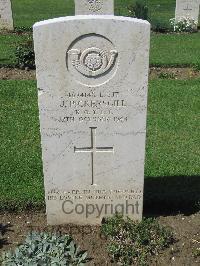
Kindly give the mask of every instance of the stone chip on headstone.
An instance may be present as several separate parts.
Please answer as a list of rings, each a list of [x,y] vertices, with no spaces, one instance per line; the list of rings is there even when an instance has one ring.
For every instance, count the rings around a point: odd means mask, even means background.
[[[34,24],[34,41],[37,71],[37,83],[39,91],[39,106],[44,176],[48,223],[53,225],[69,223],[82,224],[99,224],[103,218],[119,212],[136,220],[142,220],[146,125],[150,34],[150,26],[148,22],[126,17],[116,17],[112,15],[82,15],[71,17],[57,18]],[[113,1],[102,1],[103,4],[109,2],[111,8],[107,11],[111,14]],[[78,1],[84,4],[86,0]]]
[[[0,30],[13,30],[13,20],[12,16],[11,1],[9,0],[0,0]]]

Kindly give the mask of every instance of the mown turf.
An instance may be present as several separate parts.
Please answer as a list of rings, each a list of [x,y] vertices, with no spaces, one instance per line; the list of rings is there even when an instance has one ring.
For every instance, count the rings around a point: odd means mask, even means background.
[[[200,105],[200,95],[199,84],[200,80],[181,81],[169,80],[153,80],[150,84],[149,94],[148,125],[146,159],[146,168],[145,172],[147,177],[145,193],[145,201],[146,206],[154,202],[151,208],[155,205],[155,198],[157,197],[157,204],[167,202],[171,207],[174,199],[178,199],[180,194],[179,203],[185,204],[185,201],[192,204],[197,202],[199,198],[200,180],[199,176],[200,172],[199,129],[198,118],[198,109]],[[0,177],[0,210],[33,207],[40,207],[44,205],[43,183],[39,128],[36,85],[34,81],[0,81],[0,116],[1,120],[0,129],[1,137],[0,148],[1,152]],[[171,188],[172,190],[165,190]],[[182,191],[181,195],[179,189]],[[163,197],[165,191],[165,197]]]
[[[152,34],[151,41],[151,45],[150,62],[152,66],[188,66],[200,64],[200,33],[195,34],[180,34],[182,35],[174,34]],[[14,23],[17,28],[21,27],[30,28],[35,22],[46,19],[74,14],[74,0],[19,0],[13,2]],[[149,21],[154,25],[164,25],[174,16],[175,8],[175,0],[163,0],[162,3],[157,0],[146,0],[149,10]],[[16,63],[15,52],[16,46],[28,38],[28,36],[16,35],[11,34],[7,35],[0,35],[0,66],[11,65],[15,65]],[[115,0],[115,11],[116,15],[120,15],[129,16],[128,7],[135,2],[132,0]]]
[[[14,17],[14,21],[15,27],[32,27],[33,23],[42,20],[57,17],[69,15],[74,15],[74,1],[72,0],[17,0],[13,0],[12,4]],[[170,18],[174,17],[175,9],[175,0],[161,0],[163,1],[155,0],[144,0],[147,4],[149,8],[149,19],[153,22],[159,22],[163,24],[167,24]],[[128,8],[132,4],[137,0],[115,0],[115,14],[118,15],[125,15],[125,16],[129,15]]]
[[[200,63],[200,31],[199,33],[187,34],[152,34],[151,37],[150,62],[151,66],[192,66]],[[21,35],[5,34],[0,36],[0,66],[11,65],[15,66],[16,62],[15,51],[17,46],[21,43],[28,39],[28,35]]]
[[[25,35],[5,34],[4,35],[0,35],[0,67],[3,66],[14,66],[16,63],[16,59],[15,55],[16,47],[23,43],[24,42],[29,38],[27,37],[29,36]]]
[[[150,64],[156,66],[191,66],[196,64],[200,64],[200,31],[199,33],[187,34],[152,34],[151,39],[150,60]]]
[[[150,83],[148,118],[148,127],[146,173],[147,176],[178,176],[182,175],[189,176],[194,176],[200,174],[200,151],[199,146],[200,142],[199,135],[200,128],[199,119],[200,93],[199,87],[200,85],[200,79],[195,80],[186,81],[162,80],[152,80]]]
[[[0,147],[1,153],[0,176],[0,209],[13,206],[17,208],[21,206],[40,205],[43,200],[43,193],[42,168],[40,148],[39,128],[36,86],[34,82],[6,81],[0,81],[0,103],[1,109],[0,113],[1,125],[0,123],[1,141]]]
[[[33,26],[32,25],[36,22],[46,19],[52,18],[69,15],[73,15],[74,13],[74,5],[73,0],[17,0],[12,2],[14,25],[16,27],[24,27],[28,28]]]

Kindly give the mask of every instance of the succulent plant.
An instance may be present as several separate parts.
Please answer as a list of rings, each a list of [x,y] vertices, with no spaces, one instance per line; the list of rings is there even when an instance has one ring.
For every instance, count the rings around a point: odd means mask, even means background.
[[[41,232],[43,233],[31,232],[27,237],[24,243],[17,248],[16,248],[14,252],[11,251],[3,254],[2,259],[2,266],[17,266],[21,265],[26,266],[47,266],[51,265],[56,266],[68,266],[75,265],[80,266],[84,265],[88,260],[86,251],[81,251],[69,235],[62,235],[51,233],[53,234]]]

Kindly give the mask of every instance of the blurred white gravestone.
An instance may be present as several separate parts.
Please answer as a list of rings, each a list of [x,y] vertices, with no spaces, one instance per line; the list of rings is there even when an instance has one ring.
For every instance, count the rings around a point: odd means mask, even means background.
[[[12,16],[11,1],[9,0],[0,0],[0,30],[13,30],[13,20]]]
[[[177,20],[182,17],[187,17],[193,19],[197,22],[198,22],[199,14],[199,10],[200,0],[176,0],[176,12],[175,17]]]
[[[48,224],[62,224],[66,223],[85,224],[100,224],[103,217],[109,216],[119,212],[136,220],[142,220],[146,125],[148,76],[150,33],[150,26],[148,22],[136,19],[106,15],[84,15],[80,16],[59,18],[36,23],[34,27],[34,38],[37,72],[37,83],[39,91],[39,102],[40,118],[47,213]],[[114,9],[111,4],[110,12]],[[84,14],[87,10],[82,10]]]
[[[78,15],[91,15],[89,14],[98,15],[113,15],[114,13],[114,4],[113,0],[75,0],[75,14]]]

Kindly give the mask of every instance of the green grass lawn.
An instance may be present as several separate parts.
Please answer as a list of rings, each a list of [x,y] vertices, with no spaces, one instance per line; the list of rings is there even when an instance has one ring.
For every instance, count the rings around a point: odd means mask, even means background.
[[[194,34],[152,34],[151,39],[150,64],[153,66],[189,66],[197,64],[200,64],[200,33]],[[50,18],[74,14],[74,1],[72,0],[13,0],[12,4],[13,6],[15,26],[18,27],[32,27],[34,22]],[[11,65],[16,64],[15,52],[16,46],[25,41],[28,37],[28,35],[25,36],[13,34],[0,35],[0,66]],[[174,16],[175,4],[175,0],[163,0],[162,3],[157,0],[146,0],[149,7],[149,15],[153,23],[157,21],[164,23]],[[115,13],[118,15],[129,15],[127,7],[133,3],[133,0],[115,0]]]
[[[12,4],[14,16],[14,21],[15,27],[32,27],[33,23],[42,20],[57,17],[69,15],[74,15],[74,0],[12,0]],[[152,21],[159,21],[163,23],[168,23],[170,18],[174,17],[175,9],[175,0],[161,0],[163,1],[155,0],[145,0],[149,8],[149,16]],[[123,15],[127,16],[129,13],[127,7],[133,4],[136,0],[115,0],[115,15]]]
[[[23,43],[24,42],[28,39],[28,35],[23,35],[7,34],[5,35],[0,35],[0,67],[3,66],[9,65],[12,66],[16,64],[16,59],[15,55],[16,47]]]
[[[19,206],[40,205],[43,200],[42,169],[40,146],[39,128],[36,86],[34,82],[6,81],[0,81],[0,103],[1,109],[0,113],[1,123],[0,129],[1,135],[1,156],[0,179],[1,194],[0,197],[0,209],[9,206],[15,206],[16,209]]]
[[[33,24],[38,21],[51,18],[69,15],[73,15],[74,13],[74,5],[73,0],[13,0],[12,3],[13,13],[14,23],[15,27],[32,27]]]
[[[151,38],[150,61],[151,66],[191,66],[196,64],[200,64],[200,31],[199,33],[189,34],[152,34]],[[11,65],[16,64],[15,51],[17,46],[21,43],[28,39],[28,35],[20,35],[6,34],[4,35],[0,35],[0,66]]]
[[[151,39],[150,60],[150,64],[156,66],[189,66],[193,65],[198,64],[200,65],[200,31],[199,33],[187,34],[152,34]]]
[[[200,151],[199,146],[200,142],[199,135],[200,130],[199,117],[200,95],[200,91],[199,87],[200,83],[199,79],[195,80],[186,81],[162,80],[152,80],[150,83],[148,118],[148,126],[146,174],[148,176],[170,176],[177,175],[194,176],[200,174]]]
[[[146,155],[146,167],[145,172],[147,177],[147,181],[153,179],[146,187],[147,202],[150,203],[149,198],[155,198],[155,194],[158,190],[158,183],[171,181],[169,187],[173,188],[173,193],[167,192],[167,201],[172,205],[173,199],[178,197],[179,189],[174,184],[179,181],[179,187],[187,189],[187,202],[199,198],[200,180],[199,176],[200,170],[200,155],[199,144],[198,109],[200,105],[200,95],[199,84],[200,80],[181,81],[173,80],[154,80],[150,81],[149,98],[147,144]],[[0,210],[36,207],[40,207],[44,205],[43,181],[39,129],[36,82],[32,81],[0,81],[0,114],[1,122],[0,126],[1,138],[0,148],[1,152],[0,177]],[[190,177],[190,183],[184,183],[185,177]],[[195,183],[192,183],[193,178],[195,178]],[[156,181],[157,185],[152,185]],[[165,184],[163,189],[167,187]]]

